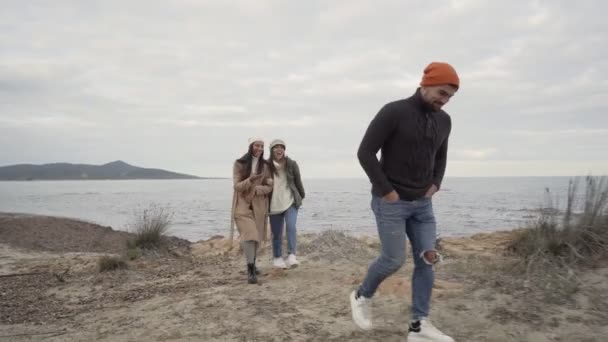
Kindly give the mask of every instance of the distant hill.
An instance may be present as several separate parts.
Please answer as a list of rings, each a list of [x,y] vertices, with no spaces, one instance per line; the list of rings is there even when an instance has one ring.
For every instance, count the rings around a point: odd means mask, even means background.
[[[0,180],[108,180],[133,179],[197,179],[201,177],[172,172],[159,169],[143,168],[133,166],[122,161],[116,161],[101,165],[74,164],[64,163],[57,163],[40,165],[24,164],[15,165],[0,167]]]

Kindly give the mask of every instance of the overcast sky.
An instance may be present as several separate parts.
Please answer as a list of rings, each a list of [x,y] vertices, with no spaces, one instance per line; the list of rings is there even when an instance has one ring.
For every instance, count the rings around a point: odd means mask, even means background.
[[[608,174],[608,23],[605,18],[608,6],[605,1],[487,1],[483,0],[423,1],[204,1],[200,0],[166,1],[14,1],[0,0],[0,164],[67,162],[100,164],[119,159],[138,166],[162,168],[202,176],[230,176],[233,160],[246,152],[248,137],[282,138],[287,142],[287,154],[299,162],[304,177],[364,177],[355,153],[368,123],[385,103],[410,96],[416,89],[424,67],[431,61],[449,61],[461,75],[461,89],[445,108],[453,122],[446,176],[495,176]]]

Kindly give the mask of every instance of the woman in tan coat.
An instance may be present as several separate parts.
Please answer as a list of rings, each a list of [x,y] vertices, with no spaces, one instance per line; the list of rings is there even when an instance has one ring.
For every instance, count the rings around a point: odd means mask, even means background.
[[[268,196],[272,189],[272,178],[267,164],[263,157],[264,143],[261,138],[250,138],[248,152],[240,158],[235,161],[233,168],[233,175],[234,191],[232,211],[232,219],[238,228],[242,248],[247,259],[248,281],[251,285],[257,283],[256,266],[256,255],[260,242],[266,239],[266,225],[269,206]]]

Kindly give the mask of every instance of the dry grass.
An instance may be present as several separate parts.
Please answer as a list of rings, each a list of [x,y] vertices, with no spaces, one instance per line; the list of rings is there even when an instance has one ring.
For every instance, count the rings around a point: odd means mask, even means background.
[[[565,210],[560,218],[558,210],[543,211],[539,219],[533,227],[521,231],[520,236],[510,245],[510,250],[525,261],[530,269],[536,263],[547,259],[555,263],[567,265],[580,264],[591,264],[598,259],[605,259],[608,255],[608,177],[589,177],[585,179],[586,186],[581,213],[573,211],[577,208],[579,179],[570,181]]]
[[[141,215],[136,216],[135,221],[131,226],[129,230],[135,235],[134,239],[128,242],[128,247],[132,256],[140,254],[136,252],[136,248],[145,249],[157,249],[162,246],[164,239],[168,232],[171,223],[172,213],[166,209],[152,204],[149,208],[145,209]]]
[[[112,256],[103,256],[99,259],[98,263],[98,266],[99,272],[104,272],[111,271],[119,269],[125,269],[127,268],[127,264],[123,258]]]
[[[594,267],[608,257],[608,177],[595,177],[587,176],[585,180],[584,196],[579,196],[578,187],[580,179],[570,180],[564,211],[560,212],[550,199],[547,208],[543,210],[537,222],[531,227],[521,230],[507,250],[512,264],[515,277],[524,276],[526,286],[541,290],[546,300],[553,302],[565,301],[578,291],[579,285],[576,269],[580,267]]]
[[[129,247],[126,254],[127,259],[132,261],[137,259],[143,255],[143,252],[141,248],[134,246],[127,246]]]

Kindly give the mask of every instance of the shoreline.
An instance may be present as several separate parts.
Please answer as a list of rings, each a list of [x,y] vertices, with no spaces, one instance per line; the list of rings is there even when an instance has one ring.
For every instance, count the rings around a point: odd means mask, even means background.
[[[206,182],[122,182],[105,182],[75,183],[66,187],[52,182],[35,184],[11,183],[0,184],[0,191],[7,194],[0,205],[0,210],[11,212],[15,211],[54,216],[75,217],[123,230],[149,205],[158,204],[174,212],[174,234],[194,242],[218,234],[228,236],[230,223],[229,215],[232,191],[231,184],[218,180]],[[559,180],[535,181],[501,180],[455,180],[446,183],[434,202],[435,213],[438,221],[438,231],[441,236],[465,236],[481,232],[516,229],[526,224],[530,216],[537,215],[542,205],[545,187],[555,188],[560,184],[568,184]],[[376,235],[375,221],[370,206],[369,181],[364,179],[354,180],[331,181],[314,179],[309,182],[310,194],[298,216],[299,232],[321,232],[328,229],[337,229],[359,234]]]
[[[209,180],[227,180],[232,178],[224,177],[199,177],[195,178],[131,178],[109,179],[103,179],[101,178],[97,179],[93,178],[71,179],[10,179],[0,179],[0,182],[55,182],[78,181],[186,181]]]
[[[102,223],[92,220],[65,215],[36,213],[18,212],[6,212],[0,211],[0,218],[4,216],[38,217],[41,218],[56,218],[80,222],[109,228],[116,232],[124,232],[129,233],[128,229],[117,229],[111,225]],[[317,231],[299,231],[298,234],[305,235],[313,235],[322,233],[325,231],[334,231],[343,232],[349,236],[358,237],[364,237],[377,238],[376,226],[370,227],[373,232],[367,233],[333,228]],[[480,231],[468,233],[444,235],[441,234],[442,229],[438,229],[438,238],[465,238],[479,234],[483,234],[499,232],[506,232],[515,231],[526,228],[518,227],[498,229],[499,230],[485,231]],[[229,234],[229,227],[220,232],[210,233],[205,237],[197,239],[191,239],[184,236],[173,235],[170,228],[168,235],[194,243],[205,241],[215,236],[220,235],[226,239]],[[238,239],[238,232],[235,227],[235,239]]]

